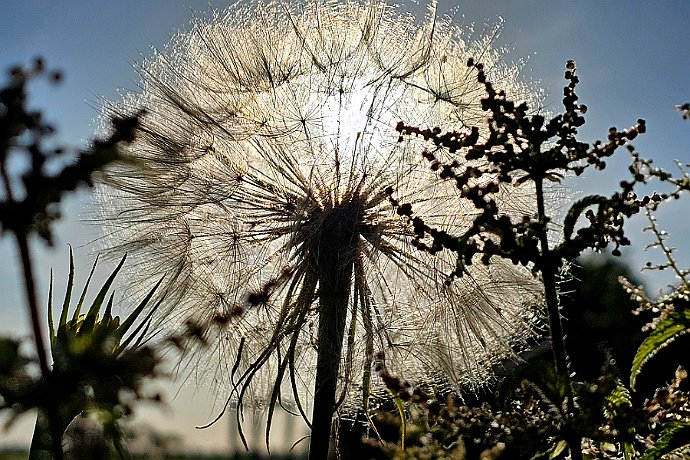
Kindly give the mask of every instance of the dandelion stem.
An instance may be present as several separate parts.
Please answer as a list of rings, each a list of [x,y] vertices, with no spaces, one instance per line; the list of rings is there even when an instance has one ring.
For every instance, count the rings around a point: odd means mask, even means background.
[[[328,458],[333,416],[336,409],[336,395],[340,363],[358,238],[360,205],[357,199],[344,203],[323,212],[318,235],[313,243],[316,275],[319,281],[319,318],[317,366],[309,459],[312,460]]]
[[[317,367],[309,460],[327,459],[331,435],[332,418],[335,411],[338,376],[345,328],[352,272],[352,263],[338,270],[335,265],[325,272],[320,273],[320,280],[318,346]]]

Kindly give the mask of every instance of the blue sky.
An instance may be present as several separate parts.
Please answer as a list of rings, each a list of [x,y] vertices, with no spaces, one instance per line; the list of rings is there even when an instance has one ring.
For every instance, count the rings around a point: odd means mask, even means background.
[[[605,138],[609,127],[629,128],[639,117],[647,120],[648,132],[634,143],[644,156],[654,158],[659,165],[671,169],[673,158],[690,163],[690,122],[682,120],[673,105],[690,101],[690,67],[687,26],[690,22],[690,4],[686,1],[601,1],[505,0],[488,2],[473,0],[459,2],[439,1],[439,12],[449,11],[456,23],[482,31],[503,20],[503,29],[496,43],[511,49],[505,59],[524,62],[523,79],[538,82],[545,92],[545,106],[554,111],[560,108],[565,60],[576,59],[581,83],[578,92],[581,102],[588,106],[587,124],[582,131],[584,141]],[[15,64],[27,64],[33,56],[42,55],[50,66],[63,70],[66,80],[57,89],[39,81],[32,88],[32,105],[43,110],[59,129],[59,142],[78,147],[93,136],[100,98],[117,99],[118,91],[136,89],[137,74],[132,66],[156,48],[162,48],[176,30],[186,29],[193,14],[205,15],[213,8],[229,4],[221,1],[123,0],[116,2],[85,0],[5,0],[0,8],[0,72]],[[97,229],[82,224],[90,199],[89,193],[79,193],[64,204],[64,219],[58,227],[55,249],[35,245],[38,276],[44,298],[51,266],[58,272],[57,285],[65,284],[60,277],[67,265],[67,242],[75,246],[79,279],[84,279],[96,248],[88,244],[97,234]],[[196,432],[191,426],[205,421],[211,410],[203,389],[185,387],[168,412],[146,410],[147,421],[181,434],[188,445],[225,446],[214,432]],[[28,331],[15,261],[14,247],[6,236],[0,244],[0,332],[24,336]],[[668,230],[681,261],[690,261],[688,199],[662,208],[658,214],[659,224]],[[610,193],[625,175],[626,155],[622,150],[604,174],[589,174],[584,180],[568,182],[574,194]],[[624,253],[634,267],[641,267],[647,259],[658,259],[652,254],[642,252],[642,245],[652,239],[640,233],[645,221],[636,218],[627,229],[635,246]],[[26,442],[31,423],[27,421],[8,433],[0,433],[0,446],[9,441]],[[674,278],[644,274],[653,290],[660,289]],[[405,5],[422,10],[423,6]]]

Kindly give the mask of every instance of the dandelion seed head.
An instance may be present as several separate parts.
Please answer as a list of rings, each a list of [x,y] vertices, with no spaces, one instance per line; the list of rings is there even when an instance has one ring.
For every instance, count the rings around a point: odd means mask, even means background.
[[[189,31],[178,33],[167,47],[140,65],[141,88],[106,106],[108,114],[146,108],[142,132],[126,153],[134,160],[109,169],[100,192],[109,249],[117,252],[128,251],[135,261],[131,274],[133,290],[164,278],[165,294],[158,322],[175,331],[189,318],[214,326],[206,329],[208,346],[189,349],[185,361],[187,371],[215,384],[221,397],[243,396],[245,404],[263,405],[277,388],[284,403],[308,405],[314,382],[320,298],[332,271],[335,285],[344,279],[348,300],[339,382],[345,407],[361,406],[362,394],[372,394],[383,386],[373,370],[374,354],[383,351],[388,371],[405,379],[456,390],[479,387],[491,376],[491,367],[532,336],[541,290],[528,272],[503,261],[473,265],[466,276],[448,284],[446,275],[456,267],[455,255],[444,252],[432,256],[413,248],[414,230],[395,210],[388,199],[390,189],[430,226],[460,235],[477,211],[461,199],[454,183],[440,180],[422,156],[424,139],[398,140],[397,122],[441,128],[446,131],[467,132],[487,119],[479,104],[484,90],[466,63],[469,56],[480,60],[498,88],[514,99],[534,102],[534,92],[518,79],[518,68],[502,62],[489,37],[468,39],[461,29],[430,14],[422,21],[382,2],[283,1],[267,3],[242,2],[209,18],[196,20]],[[500,211],[518,220],[534,211],[527,186],[498,192]],[[467,164],[461,153],[437,152],[438,159]],[[266,294],[248,305],[248,295],[258,291]],[[216,319],[233,312],[242,312],[220,322]]]

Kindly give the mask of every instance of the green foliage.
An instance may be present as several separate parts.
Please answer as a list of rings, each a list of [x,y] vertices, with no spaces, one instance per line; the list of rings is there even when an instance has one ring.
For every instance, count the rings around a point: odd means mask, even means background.
[[[640,460],[656,460],[661,459],[664,455],[669,454],[674,452],[687,451],[690,444],[690,421],[684,420],[682,421],[671,421],[665,424],[662,432],[659,438],[656,442],[654,446],[643,455]]]
[[[647,337],[638,349],[633,361],[630,378],[630,387],[634,390],[638,374],[642,371],[642,366],[650,360],[655,355],[681,335],[690,332],[690,309],[687,308],[680,311],[674,311],[667,314],[660,321],[656,322],[652,331]],[[675,294],[680,291],[674,291]]]
[[[562,413],[553,410],[554,405],[545,403],[537,386],[526,381],[518,383],[508,404],[500,410],[493,409],[490,404],[484,403],[476,407],[468,407],[455,395],[433,395],[419,388],[414,389],[383,371],[379,372],[391,390],[398,392],[400,399],[407,401],[408,428],[405,447],[396,443],[397,439],[388,439],[382,443],[371,443],[378,446],[381,455],[374,458],[446,458],[489,459],[494,458],[525,459],[546,459],[563,449],[563,445],[558,437],[559,427],[563,422]],[[393,425],[400,429],[399,417],[383,417],[379,414],[374,421],[380,432],[387,432],[386,425]]]
[[[666,256],[666,263],[655,265],[648,263],[646,268],[656,270],[672,270],[681,283],[669,293],[662,296],[656,301],[650,300],[645,293],[643,288],[635,286],[625,278],[621,280],[633,300],[640,304],[635,313],[646,312],[651,312],[656,316],[645,328],[650,333],[639,347],[635,355],[630,376],[630,387],[635,390],[637,378],[643,367],[649,360],[680,337],[690,331],[690,282],[688,278],[689,270],[680,268],[673,256],[674,248],[668,246],[665,242],[667,234],[658,228],[653,213],[655,206],[651,206],[647,211],[647,216],[650,224],[645,230],[651,232],[657,240],[646,247],[658,249]],[[667,180],[674,185],[675,189],[666,196],[678,199],[681,192],[690,190],[690,177],[680,164],[681,178],[677,179],[671,177]],[[661,170],[658,175],[666,175]]]
[[[48,72],[43,61],[37,58],[30,68],[16,67],[10,70],[7,83],[0,90],[0,233],[9,232],[14,235],[22,266],[23,280],[36,351],[36,359],[22,356],[18,341],[0,338],[0,411],[7,410],[11,413],[7,426],[11,425],[18,416],[36,407],[39,411],[30,459],[49,458],[62,459],[62,435],[72,419],[86,409],[100,411],[106,431],[114,441],[120,438],[117,420],[131,410],[125,399],[127,391],[137,397],[143,379],[155,376],[158,359],[152,348],[141,345],[141,324],[125,339],[124,335],[140,315],[150,297],[120,326],[118,318],[112,318],[112,295],[106,306],[102,318],[98,319],[108,289],[119,268],[115,271],[85,315],[79,315],[86,288],[70,321],[66,317],[75,275],[71,256],[68,290],[57,329],[50,316],[50,343],[54,362],[51,370],[43,339],[42,324],[36,293],[29,238],[33,233],[52,245],[52,225],[60,216],[58,206],[64,195],[81,186],[92,186],[92,176],[109,163],[121,160],[120,146],[133,140],[139,125],[138,116],[112,119],[114,131],[107,139],[94,141],[88,150],[69,154],[65,148],[46,148],[46,139],[55,133],[55,128],[45,122],[40,111],[28,109],[28,87],[31,81],[43,76],[56,83],[62,79],[60,72]],[[48,314],[52,315],[52,278]],[[35,373],[36,363],[40,370],[40,376]]]
[[[534,458],[562,458],[567,449],[571,458],[631,459],[646,451],[644,458],[658,458],[662,455],[687,446],[687,394],[680,390],[678,381],[659,391],[642,407],[637,406],[629,391],[608,367],[594,383],[574,381],[569,373],[555,281],[557,271],[588,249],[601,250],[613,245],[612,255],[620,255],[619,247],[630,244],[623,229],[626,219],[644,210],[650,218],[651,227],[669,263],[654,268],[674,270],[683,284],[657,302],[650,301],[629,283],[628,290],[643,308],[661,314],[648,327],[650,334],[642,343],[632,362],[631,388],[635,388],[636,378],[645,363],[679,336],[690,330],[688,270],[679,270],[650,214],[663,202],[690,190],[690,178],[680,163],[681,176],[676,177],[640,157],[630,142],[646,130],[643,119],[626,131],[610,128],[607,142],[584,143],[577,140],[578,129],[585,123],[586,106],[578,104],[575,89],[579,82],[573,61],[567,62],[563,103],[565,111],[548,119],[538,114],[531,114],[526,104],[515,104],[489,82],[482,65],[470,60],[467,65],[476,70],[479,82],[485,84],[486,96],[482,101],[483,108],[490,113],[488,138],[480,138],[477,129],[445,133],[439,128],[421,128],[398,123],[401,139],[407,135],[421,136],[435,145],[422,153],[442,180],[454,181],[462,197],[476,208],[472,225],[462,235],[452,235],[429,226],[415,214],[412,205],[397,201],[391,188],[387,192],[399,215],[408,220],[416,236],[414,246],[431,254],[447,249],[457,254],[457,267],[449,276],[464,276],[467,266],[480,262],[488,265],[493,257],[506,258],[539,274],[544,284],[555,365],[537,362],[522,366],[504,381],[498,394],[503,412],[485,411],[487,418],[473,417],[487,434],[493,425],[507,426],[511,435],[529,425],[517,408],[538,407],[535,426],[548,422],[552,429],[548,436],[537,436],[517,441],[524,456],[527,451]],[[546,212],[544,181],[555,181],[567,174],[580,175],[586,168],[605,169],[607,158],[624,145],[630,154],[629,179],[620,182],[620,189],[609,196],[589,195],[572,203],[561,224],[557,226]],[[527,183],[534,185],[537,212],[514,221],[501,211],[497,196],[509,187],[523,186]],[[430,427],[444,426],[444,434],[455,433],[464,440],[473,439],[467,426],[458,429],[457,417],[443,407],[439,416],[428,411],[426,420]],[[672,191],[638,198],[635,189],[654,180],[672,186]],[[465,152],[468,163],[442,163],[441,149]],[[511,445],[501,436],[490,439],[494,446]],[[503,458],[521,458],[501,448]],[[560,233],[560,242],[550,244],[556,231]],[[395,384],[391,390],[395,392],[405,385]],[[507,423],[501,425],[497,420],[507,416]],[[687,115],[687,104],[678,108]],[[426,403],[411,399],[415,404]]]
[[[74,264],[72,251],[70,247],[70,268],[66,292],[57,329],[53,326],[52,311],[52,279],[49,294],[48,310],[52,353],[56,364],[60,365],[67,357],[73,357],[95,348],[116,357],[122,354],[131,343],[133,349],[140,345],[145,336],[149,321],[159,304],[152,307],[142,322],[140,316],[146,308],[160,284],[160,281],[153,287],[134,310],[120,324],[120,317],[112,317],[113,296],[112,293],[99,320],[99,315],[102,310],[106,296],[115,278],[124,264],[126,256],[122,258],[99,291],[85,315],[80,314],[97,261],[93,265],[91,272],[72,314],[72,318],[68,320],[68,314],[74,283]],[[139,323],[129,336],[124,337],[138,319]]]
[[[157,368],[160,361],[153,348],[146,345],[144,338],[152,315],[158,305],[151,307],[149,303],[159,285],[154,287],[131,313],[121,323],[120,316],[112,316],[113,294],[105,301],[113,282],[125,261],[124,256],[98,292],[85,314],[81,312],[97,262],[96,260],[75,306],[71,305],[74,282],[74,264],[72,252],[70,248],[70,267],[65,295],[58,323],[54,324],[52,316],[53,286],[49,291],[48,309],[53,367],[47,380],[50,384],[50,396],[60,402],[56,409],[59,416],[59,427],[64,432],[71,421],[80,414],[88,415],[100,423],[106,439],[113,444],[115,450],[122,457],[126,456],[123,431],[120,425],[121,418],[132,412],[131,402],[144,398],[141,391],[144,380],[158,376]],[[51,439],[45,418],[39,417],[32,444],[32,455],[42,450],[49,450]],[[45,390],[41,381],[34,384],[37,391]],[[30,409],[31,405],[25,405],[24,410]],[[147,308],[148,314],[141,317]],[[71,316],[68,310],[73,307]],[[36,404],[39,409],[44,406]]]

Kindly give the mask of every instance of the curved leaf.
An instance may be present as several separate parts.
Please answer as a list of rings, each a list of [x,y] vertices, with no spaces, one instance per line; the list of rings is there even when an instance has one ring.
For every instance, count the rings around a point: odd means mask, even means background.
[[[99,255],[97,255],[81,294],[75,310],[72,317],[72,323],[77,324],[88,288],[97,265],[99,257]],[[65,302],[63,309],[63,314],[65,314],[65,325],[67,324],[66,319],[66,313],[70,299],[66,295]],[[61,325],[63,324],[62,317],[61,319]],[[68,283],[68,285],[73,285],[73,283]],[[71,263],[71,269],[72,267],[72,261]],[[73,273],[73,270],[70,271]],[[70,294],[71,296],[71,289]]]
[[[608,203],[608,198],[600,195],[589,195],[575,202],[570,208],[563,222],[563,231],[565,239],[569,240],[572,235],[576,223],[582,213],[588,208],[595,205],[604,205]]]
[[[663,318],[639,347],[633,360],[630,379],[630,387],[634,390],[637,377],[641,371],[642,366],[657,353],[671,343],[680,336],[690,331],[690,308],[680,312],[675,311],[668,314]]]
[[[55,342],[56,338],[55,328],[54,324],[52,308],[53,292],[53,272],[51,268],[50,275],[50,281],[48,299],[48,318],[49,330],[50,342],[51,344]]]
[[[72,292],[74,284],[74,277],[75,273],[74,260],[72,246],[68,244],[69,248],[69,270],[68,281],[67,283],[65,297],[58,326],[58,329],[62,328],[67,324],[68,311],[71,299]]]
[[[690,448],[690,422],[686,421],[672,421],[665,424],[662,432],[653,448],[649,449],[639,460],[656,460],[660,459],[665,455],[683,448]]]
[[[127,258],[126,253],[122,258],[117,266],[106,281],[97,295],[87,313],[81,326],[81,329],[85,332],[90,332],[93,328],[98,318],[97,318],[108,291]]]
[[[117,333],[121,339],[123,337],[127,331],[134,323],[146,306],[162,282],[165,277],[162,277],[139,304],[125,320],[118,328]]]

